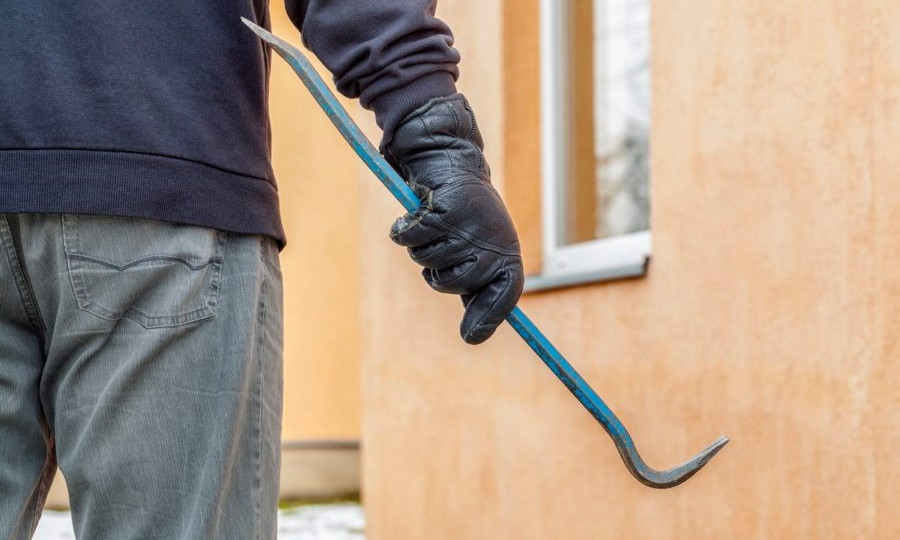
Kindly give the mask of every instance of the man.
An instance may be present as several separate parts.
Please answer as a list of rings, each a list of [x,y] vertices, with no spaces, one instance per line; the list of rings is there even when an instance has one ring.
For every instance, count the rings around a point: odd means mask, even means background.
[[[253,539],[275,537],[281,412],[282,286],[278,255],[285,245],[269,152],[269,128],[266,107],[270,54],[240,20],[241,15],[268,27],[267,0],[56,1],[14,0],[0,7],[0,310],[0,540],[30,539],[58,463],[68,481],[76,534],[81,539]],[[522,289],[522,269],[515,229],[490,182],[480,135],[469,105],[455,90],[458,58],[449,29],[434,16],[434,0],[287,0],[288,10],[304,41],[333,73],[338,89],[374,111],[384,134],[381,150],[426,201],[416,213],[399,218],[390,231],[394,241],[407,247],[433,289],[462,295],[466,307],[460,334],[470,344],[486,340],[514,306]]]

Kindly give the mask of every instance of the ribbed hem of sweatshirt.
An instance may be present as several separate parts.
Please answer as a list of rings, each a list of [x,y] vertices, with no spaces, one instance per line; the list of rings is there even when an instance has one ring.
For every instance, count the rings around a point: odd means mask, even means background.
[[[287,244],[281,221],[277,189],[271,181],[225,170],[206,164],[178,158],[149,154],[115,151],[56,149],[28,149],[24,150],[0,150],[0,213],[68,213],[130,216],[209,227],[232,232],[270,236],[278,242],[279,252]]]
[[[421,77],[402,87],[381,94],[372,100],[370,105],[376,116],[376,121],[383,131],[383,135],[379,147],[389,144],[396,129],[405,116],[432,98],[449,96],[457,92],[453,74],[445,71],[439,71]]]

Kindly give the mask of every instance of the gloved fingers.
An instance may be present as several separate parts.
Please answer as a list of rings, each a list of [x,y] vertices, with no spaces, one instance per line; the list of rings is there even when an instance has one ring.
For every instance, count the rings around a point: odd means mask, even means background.
[[[461,336],[466,343],[473,344],[480,344],[489,338],[515,307],[522,292],[524,284],[524,277],[520,268],[506,268],[502,271],[485,287],[473,295],[467,295],[462,298],[466,308],[460,327]]]
[[[396,220],[391,228],[390,237],[396,244],[406,247],[414,247],[433,243],[448,233],[439,225],[438,220],[429,207],[423,205],[413,213],[407,213]]]
[[[437,291],[452,294],[471,294],[485,287],[490,281],[501,261],[494,257],[482,254],[481,256],[471,255],[444,268],[426,268],[423,272],[423,276],[430,286]]]
[[[427,244],[408,248],[408,252],[413,261],[426,268],[446,268],[465,258],[466,253],[472,250],[472,245],[460,237],[449,235]]]

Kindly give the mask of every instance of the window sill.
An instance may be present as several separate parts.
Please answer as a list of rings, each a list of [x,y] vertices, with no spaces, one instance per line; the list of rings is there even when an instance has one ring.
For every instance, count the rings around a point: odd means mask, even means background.
[[[545,255],[544,271],[540,274],[526,277],[525,293],[535,292],[597,282],[639,277],[646,274],[650,256],[651,240],[649,230],[601,240],[556,248]]]

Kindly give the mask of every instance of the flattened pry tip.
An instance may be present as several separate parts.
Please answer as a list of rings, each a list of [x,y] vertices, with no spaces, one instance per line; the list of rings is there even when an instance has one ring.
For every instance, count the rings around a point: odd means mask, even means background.
[[[708,446],[703,450],[689,463],[693,465],[693,471],[689,474],[692,474],[700,469],[714,457],[730,440],[729,438],[722,436]]]
[[[268,33],[265,29],[261,27],[252,21],[242,16],[240,18],[243,23],[255,33],[261,37],[261,38],[265,39],[267,38],[266,34]]]
[[[710,458],[714,455],[730,442],[729,438],[725,436],[721,436],[715,441],[707,447],[707,449],[702,453],[708,454]]]
[[[242,22],[256,34],[266,43],[271,47],[281,56],[290,62],[289,58],[293,56],[290,52],[294,49],[293,46],[276,36],[264,28],[249,20],[244,17],[241,17]]]

